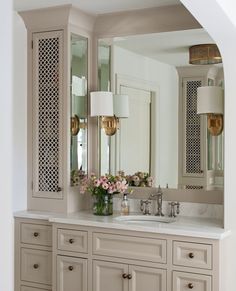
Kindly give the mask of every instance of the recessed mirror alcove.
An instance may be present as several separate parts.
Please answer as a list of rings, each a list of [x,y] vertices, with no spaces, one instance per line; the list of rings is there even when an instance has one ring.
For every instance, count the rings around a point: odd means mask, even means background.
[[[131,175],[138,171],[147,172],[154,178],[154,186],[159,186],[180,189],[208,190],[223,189],[224,151],[224,133],[214,137],[207,129],[207,115],[197,115],[197,87],[215,85],[224,88],[223,65],[189,65],[189,48],[194,45],[211,43],[215,43],[203,28],[186,30],[98,39],[98,78],[99,90],[106,91],[111,91],[116,94],[125,94],[129,96],[129,103],[130,113],[128,118],[120,119],[119,128],[114,136],[107,136],[101,128],[99,132],[99,165],[101,174],[109,173],[114,174],[118,171],[123,170],[127,175]]]

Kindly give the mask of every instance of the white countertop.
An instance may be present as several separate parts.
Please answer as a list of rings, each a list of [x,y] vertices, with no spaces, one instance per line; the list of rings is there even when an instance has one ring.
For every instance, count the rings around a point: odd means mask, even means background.
[[[211,239],[223,239],[231,233],[223,229],[223,224],[221,220],[216,219],[193,217],[189,217],[179,216],[175,222],[169,223],[161,223],[149,221],[150,222],[135,222],[119,221],[115,218],[120,215],[119,213],[111,216],[97,216],[92,214],[91,212],[85,211],[74,213],[64,214],[48,212],[32,211],[21,211],[14,214],[15,217],[20,218],[38,219],[47,220],[53,223],[61,223],[96,227],[109,228],[123,230],[128,230],[146,232],[173,235],[196,237]]]

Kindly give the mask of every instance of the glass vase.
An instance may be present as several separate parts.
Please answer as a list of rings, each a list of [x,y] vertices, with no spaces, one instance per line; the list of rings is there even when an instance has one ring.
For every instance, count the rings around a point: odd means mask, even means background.
[[[93,214],[98,215],[105,216],[112,215],[113,213],[113,198],[112,194],[107,194],[109,193],[102,195],[95,195],[94,197],[93,210]]]

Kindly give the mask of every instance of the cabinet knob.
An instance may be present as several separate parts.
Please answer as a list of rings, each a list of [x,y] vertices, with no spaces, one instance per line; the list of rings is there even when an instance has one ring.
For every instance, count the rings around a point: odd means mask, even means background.
[[[125,280],[128,276],[128,274],[124,273],[123,275],[122,273],[122,276]]]
[[[61,192],[62,190],[62,188],[58,186],[57,188],[57,192]]]
[[[35,232],[33,233],[34,237],[38,237],[39,235],[39,233],[37,232]]]
[[[74,269],[73,266],[69,266],[68,268],[70,272],[71,271]]]
[[[33,267],[34,269],[38,269],[39,267],[39,265],[38,264],[34,264]]]
[[[191,283],[189,283],[188,286],[189,289],[193,289],[194,287],[195,286]]]
[[[132,275],[130,274],[128,274],[128,278],[129,280],[132,279]]]
[[[74,239],[70,238],[72,239],[69,239],[69,243],[72,244],[74,243]]]
[[[193,259],[194,257],[194,253],[192,252],[189,253],[189,258]]]

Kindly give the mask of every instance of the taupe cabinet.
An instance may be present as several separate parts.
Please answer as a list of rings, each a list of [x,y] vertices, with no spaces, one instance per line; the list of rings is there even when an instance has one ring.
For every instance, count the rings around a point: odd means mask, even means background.
[[[52,226],[46,221],[41,220],[17,219],[15,222],[15,291],[52,291]]]
[[[166,270],[141,266],[124,264],[103,261],[95,260],[93,262],[93,291],[106,291],[110,290],[117,291],[144,291],[142,290],[159,291],[166,290]]]
[[[80,210],[83,203],[78,194],[78,188],[76,191],[71,184],[71,159],[70,154],[71,134],[70,130],[71,126],[71,111],[72,79],[78,75],[72,75],[72,57],[81,53],[80,49],[74,40],[75,37],[82,37],[86,43],[86,64],[88,61],[88,48],[91,49],[93,24],[94,18],[69,5],[64,5],[51,8],[46,8],[19,12],[24,21],[27,30],[28,94],[27,106],[28,128],[28,199],[27,203],[28,209],[61,212],[74,212]],[[79,59],[73,67],[79,66]],[[87,74],[84,74],[85,79],[88,79]]]
[[[34,219],[23,219],[17,218],[15,226],[16,236],[16,265],[15,291],[42,291],[46,290],[61,291],[152,291],[185,291],[189,290],[206,291],[220,291],[219,286],[219,241],[208,239],[158,234],[145,232],[129,231],[105,228],[53,223],[50,225],[47,221]]]

